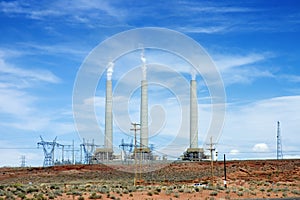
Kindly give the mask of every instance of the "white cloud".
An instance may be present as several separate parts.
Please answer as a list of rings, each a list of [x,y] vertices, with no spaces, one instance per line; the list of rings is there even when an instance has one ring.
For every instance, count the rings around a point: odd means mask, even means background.
[[[59,122],[56,120],[58,115],[59,111],[43,107],[41,110],[40,102],[41,97],[34,94],[35,88],[36,88],[43,84],[56,84],[60,82],[60,78],[54,75],[51,71],[43,69],[27,69],[24,67],[17,67],[9,63],[6,63],[3,57],[19,56],[15,54],[2,53],[0,59],[0,113],[3,119],[0,123],[1,126],[13,128],[16,130],[35,131],[46,130],[56,132],[59,134],[74,132],[74,125],[68,121]],[[72,115],[69,115],[70,120]]]
[[[235,155],[239,154],[239,150],[235,149],[231,149],[233,150],[230,150],[230,155]]]
[[[239,54],[234,55],[226,54],[222,55],[216,54],[212,56],[222,76],[224,82],[226,86],[233,84],[242,83],[246,84],[250,83],[258,78],[274,78],[275,76],[270,69],[263,69],[265,68],[263,63],[272,57],[271,53],[265,52],[267,53],[256,54],[258,53],[251,53],[247,55],[237,55]]]
[[[252,149],[254,152],[268,152],[269,150],[269,148],[267,144],[263,143],[257,143],[259,144],[255,144]]]
[[[283,96],[274,98],[266,99],[247,104],[228,104],[227,107],[226,121],[220,141],[221,146],[219,150],[227,153],[232,146],[242,152],[254,152],[245,157],[254,157],[258,158],[263,156],[266,157],[276,156],[276,145],[277,121],[281,121],[281,132],[283,148],[287,153],[290,151],[299,151],[299,146],[295,141],[300,141],[300,135],[298,134],[298,123],[300,120],[300,116],[296,114],[300,112],[300,96]],[[265,154],[254,153],[262,150]],[[238,154],[241,156],[245,156],[245,154]]]
[[[3,80],[3,76],[9,76],[13,78],[15,77],[18,81],[18,79],[22,79],[26,81],[39,81],[53,83],[59,83],[60,81],[60,79],[51,72],[47,70],[33,69],[30,70],[22,68],[19,68],[6,63],[3,59],[0,58],[0,82],[2,76],[2,82]]]
[[[290,75],[287,74],[283,74],[285,75],[280,75],[279,77],[290,82],[295,83],[300,83],[300,76],[297,75],[293,75],[289,74]]]
[[[2,12],[6,14],[11,16],[22,15],[27,18],[38,20],[47,20],[51,19],[54,20],[56,19],[63,20],[67,23],[73,24],[76,23],[84,24],[90,27],[91,26],[98,25],[98,23],[116,25],[116,22],[122,22],[125,17],[127,16],[127,12],[119,7],[113,6],[110,1],[97,1],[93,0],[86,2],[81,0],[73,1],[61,0],[63,1],[54,1],[49,4],[24,2],[15,1],[11,2],[0,2],[0,8]],[[99,18],[103,19],[97,23],[93,23],[92,21]]]
[[[238,67],[255,63],[262,61],[268,58],[268,56],[264,55],[265,53],[261,54],[256,54],[240,55],[216,55],[214,56],[216,64],[221,71],[221,72],[229,69],[234,67]]]

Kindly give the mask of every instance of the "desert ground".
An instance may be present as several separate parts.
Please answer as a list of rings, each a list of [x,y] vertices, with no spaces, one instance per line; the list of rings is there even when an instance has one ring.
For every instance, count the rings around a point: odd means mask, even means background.
[[[224,172],[223,161],[214,162],[213,173],[214,177],[211,177],[211,164],[209,161],[193,162],[175,162],[170,164],[165,167],[152,172],[137,174],[138,179],[135,186],[134,181],[135,174],[122,171],[122,168],[129,166],[120,165],[113,168],[103,164],[83,165],[69,165],[48,167],[0,168],[0,199],[35,199],[39,200],[48,199],[74,199],[78,200],[91,199],[126,199],[130,200],[137,199],[160,200],[188,199],[192,200],[197,199],[240,199],[269,198],[286,198],[291,197],[300,199],[300,159],[293,160],[263,160],[241,161],[227,161],[226,165],[227,177],[227,187],[224,186]]]

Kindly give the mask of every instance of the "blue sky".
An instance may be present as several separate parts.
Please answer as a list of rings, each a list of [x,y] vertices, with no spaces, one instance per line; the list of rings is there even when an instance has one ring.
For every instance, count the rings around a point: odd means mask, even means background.
[[[73,86],[79,69],[84,60],[99,43],[117,33],[135,28],[148,27],[159,27],[171,29],[181,32],[192,38],[202,45],[214,61],[224,82],[226,93],[226,116],[222,135],[217,146],[220,154],[226,153],[230,159],[275,158],[276,140],[276,123],[280,120],[284,157],[300,157],[300,138],[298,124],[300,120],[300,71],[299,67],[300,61],[300,17],[298,1],[226,1],[217,3],[209,1],[158,1],[154,3],[149,1],[81,1],[56,0],[52,1],[0,1],[0,120],[0,165],[19,166],[21,155],[26,155],[27,165],[42,165],[43,154],[42,149],[35,148],[41,134],[46,140],[51,140],[58,136],[58,141],[63,144],[81,143],[74,123],[72,107]],[[199,145],[202,145],[210,118],[208,92],[202,81],[198,78],[199,114]],[[139,52],[135,52],[120,59],[116,64],[114,82],[123,75],[118,65],[129,63],[132,70],[140,65]],[[103,129],[104,79],[100,79],[95,98],[99,127]],[[175,59],[168,55],[162,59],[161,53],[145,51],[147,58],[166,64]],[[138,89],[132,97],[130,105],[130,115],[133,120],[138,120],[138,108],[134,106],[138,101]],[[159,150],[159,145],[169,140],[172,135],[159,134],[151,141]],[[115,146],[119,145],[121,138],[130,141],[129,137],[115,126]],[[177,119],[166,121],[164,133],[171,132]],[[170,93],[160,93],[159,103],[173,103],[163,101],[164,97],[171,97]],[[166,107],[166,115],[174,116],[172,105]],[[155,99],[149,99],[151,108],[158,103]],[[155,92],[159,85],[149,89]],[[153,111],[161,112],[157,106]]]

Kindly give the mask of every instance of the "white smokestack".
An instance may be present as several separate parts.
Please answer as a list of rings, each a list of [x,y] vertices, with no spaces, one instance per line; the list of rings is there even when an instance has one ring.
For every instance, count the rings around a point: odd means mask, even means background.
[[[197,93],[197,84],[195,80],[191,80],[190,85],[190,148],[198,148],[198,110]]]
[[[112,78],[113,71],[114,65],[114,63],[113,62],[109,62],[107,68],[107,80],[111,80]]]
[[[113,62],[109,62],[107,70],[106,92],[106,96],[105,113],[105,148],[106,148],[112,151],[113,149],[113,133],[112,135],[113,130],[113,126],[112,107],[112,79],[111,81],[113,70],[114,64]]]
[[[146,63],[146,59],[144,55],[144,50],[142,50],[141,56],[141,60],[143,64],[142,67],[142,72],[143,78],[141,82],[141,101],[140,120],[141,127],[140,134],[140,142],[141,148],[148,148],[148,84],[146,78],[146,69],[147,71]]]

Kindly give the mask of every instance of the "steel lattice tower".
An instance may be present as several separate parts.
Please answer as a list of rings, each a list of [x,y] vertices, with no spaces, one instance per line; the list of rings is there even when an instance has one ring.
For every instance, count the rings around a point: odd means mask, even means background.
[[[279,159],[283,159],[282,148],[281,140],[280,129],[280,123],[278,120],[277,125],[277,160]]]
[[[44,156],[44,162],[43,166],[46,167],[55,165],[54,164],[54,153],[55,147],[59,147],[61,145],[56,142],[57,136],[52,142],[48,142],[44,141],[42,137],[40,135],[41,141],[42,142],[38,142],[38,148],[40,145],[43,146]]]

